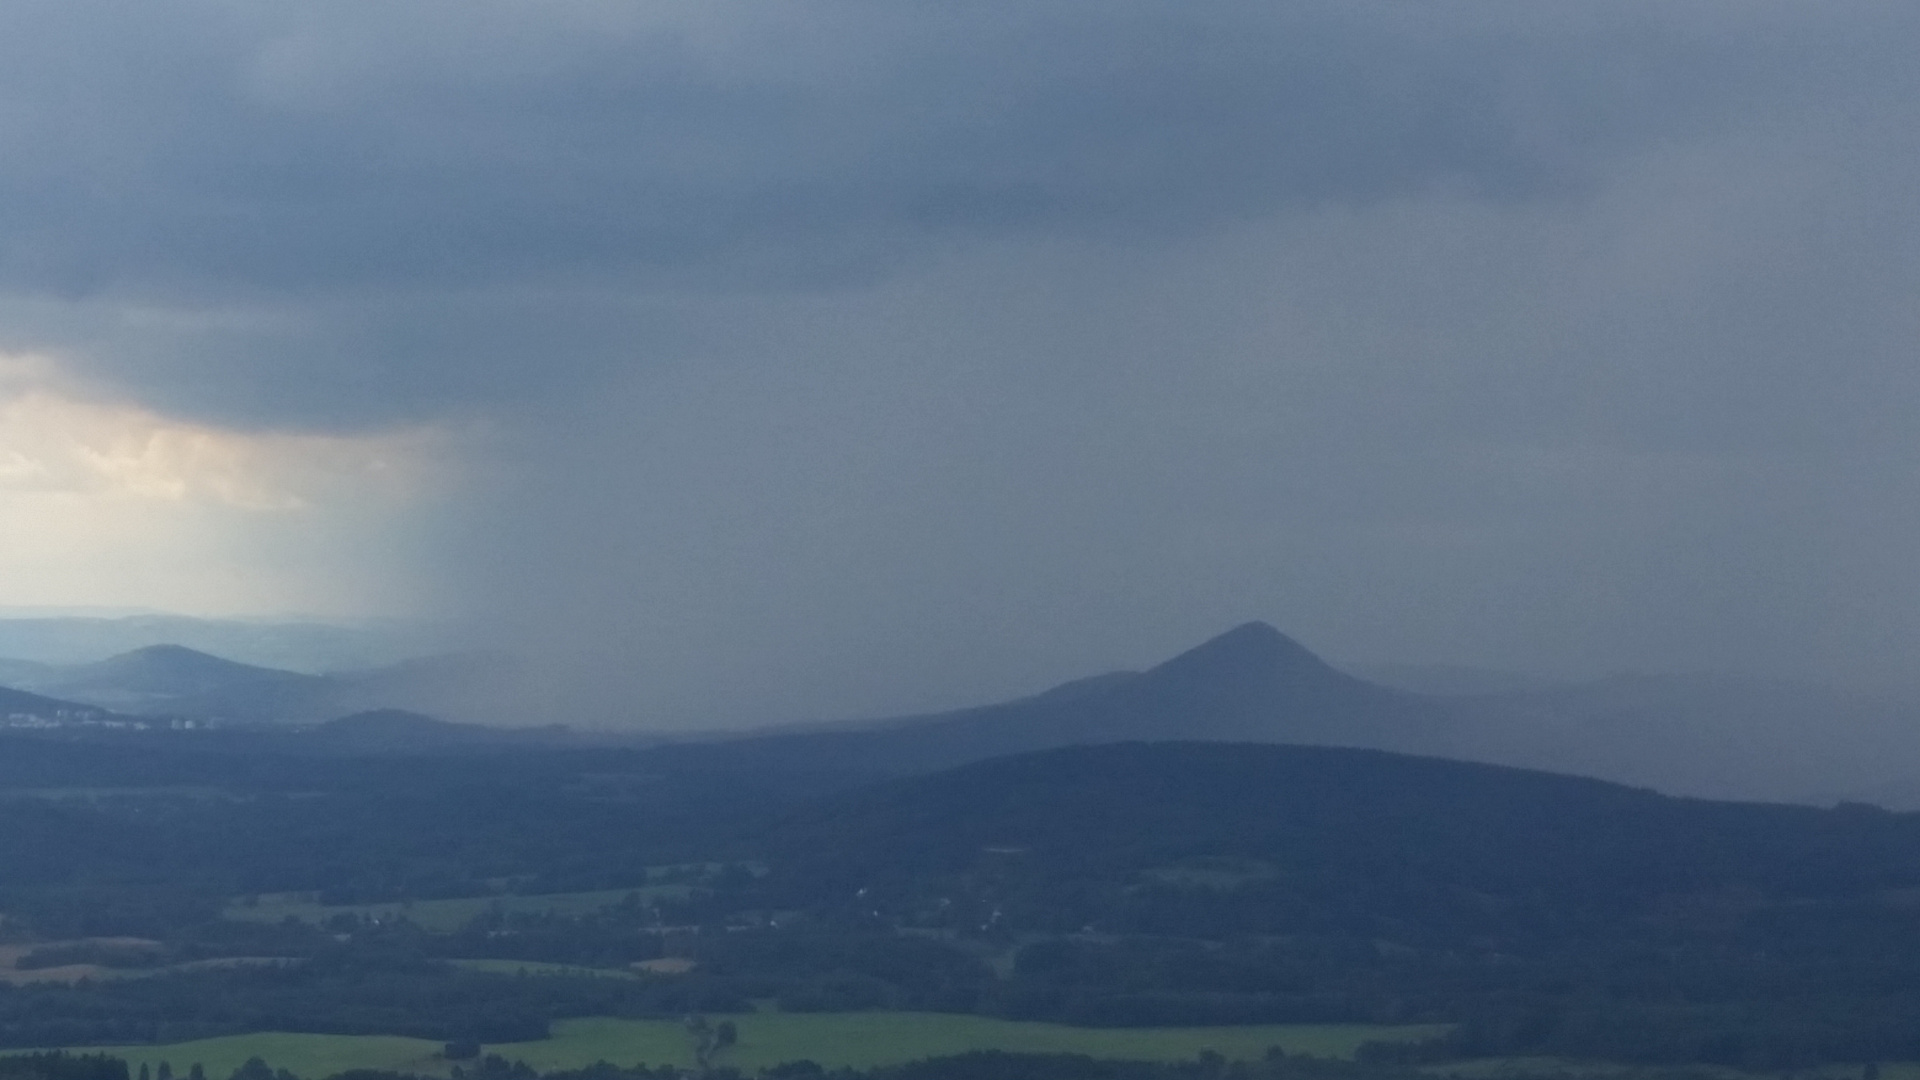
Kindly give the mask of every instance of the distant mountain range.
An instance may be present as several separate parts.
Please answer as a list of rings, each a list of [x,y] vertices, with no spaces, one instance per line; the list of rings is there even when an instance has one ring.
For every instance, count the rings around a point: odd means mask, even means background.
[[[1592,682],[1490,693],[1437,695],[1394,689],[1338,671],[1271,626],[1250,622],[1149,670],[1083,679],[1027,699],[955,712],[800,731],[773,730],[727,744],[724,752],[828,771],[864,768],[873,773],[909,774],[1005,754],[1088,743],[1180,739],[1358,747],[1527,767],[1602,778],[1700,797],[1819,802],[1853,798],[1902,807],[1920,804],[1920,708],[1798,684],[1686,676],[1621,676]]]
[[[431,627],[401,620],[387,620],[347,626],[320,622],[201,618],[168,614],[96,615],[10,615],[0,610],[0,658],[0,683],[8,682],[9,666],[19,661],[56,665],[80,664],[158,644],[178,645],[248,664],[312,673],[376,668],[448,647]]]
[[[485,692],[504,667],[499,657],[458,655],[423,658],[369,670],[318,675],[241,663],[175,644],[147,646],[94,662],[69,665],[0,660],[0,682],[18,690],[134,716],[178,718],[227,725],[313,724],[371,710],[457,711],[463,696]]]
[[[1815,802],[1855,799],[1897,808],[1920,807],[1920,708],[1799,684],[1684,676],[1620,676],[1580,684],[1512,684],[1492,692],[1465,692],[1500,683],[1479,676],[1442,679],[1454,692],[1438,694],[1391,687],[1337,670],[1270,625],[1251,622],[1145,671],[1112,673],[1077,680],[1029,698],[947,713],[674,739],[657,751],[667,760],[719,762],[792,773],[880,777],[918,773],[1003,755],[1074,745],[1172,740],[1344,746],[1512,765],[1595,777],[1700,797]],[[318,743],[353,752],[422,752],[535,742],[654,744],[668,740],[644,731],[581,733],[550,727],[505,731],[431,719],[469,717],[511,677],[502,658],[471,655],[432,657],[367,670],[319,675],[240,663],[177,645],[157,645],[82,665],[0,660],[0,684],[39,697],[39,711],[87,709],[239,725],[313,725],[353,715],[356,721]]]

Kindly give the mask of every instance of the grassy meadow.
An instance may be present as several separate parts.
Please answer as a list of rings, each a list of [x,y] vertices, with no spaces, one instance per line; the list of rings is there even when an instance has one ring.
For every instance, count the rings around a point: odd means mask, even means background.
[[[1423,1039],[1443,1030],[1432,1026],[1294,1025],[1194,1028],[1092,1029],[963,1015],[898,1012],[803,1014],[766,1012],[727,1017],[739,1027],[739,1042],[715,1061],[748,1070],[806,1058],[826,1067],[868,1067],[983,1049],[1029,1052],[1073,1052],[1099,1057],[1150,1060],[1186,1060],[1209,1048],[1233,1060],[1255,1059],[1276,1044],[1289,1052],[1345,1057],[1366,1040]],[[251,1056],[311,1080],[356,1067],[445,1075],[449,1068],[438,1043],[403,1037],[260,1033],[168,1045],[78,1048],[127,1058],[132,1068],[169,1061],[177,1074],[198,1061],[212,1080],[221,1080]],[[682,1025],[674,1021],[591,1018],[557,1022],[550,1039],[486,1046],[485,1051],[524,1061],[539,1071],[581,1067],[599,1061],[693,1066],[692,1043]]]
[[[356,1036],[269,1032],[189,1041],[175,1044],[67,1048],[76,1053],[103,1053],[126,1059],[133,1074],[144,1064],[155,1069],[163,1060],[171,1064],[176,1075],[184,1076],[191,1064],[202,1064],[210,1080],[224,1080],[245,1061],[257,1055],[277,1068],[286,1068],[307,1080],[314,1080],[352,1069],[386,1069],[444,1075],[449,1064],[439,1057],[443,1044],[427,1040],[395,1036]]]
[[[590,967],[550,962],[497,959],[455,959],[448,962],[460,969],[496,974],[519,975],[578,976],[624,978],[629,979],[642,977],[638,972],[613,968]]]
[[[1539,1080],[1544,1077],[1554,1080],[1671,1080],[1677,1071],[1670,1067],[1550,1057],[1528,1056],[1457,1061],[1430,1067],[1426,1070],[1438,1076],[1463,1080]],[[1746,1072],[1729,1067],[1697,1063],[1685,1066],[1685,1076],[1726,1080],[1755,1080],[1762,1077],[1784,1080],[1865,1080],[1865,1064],[1827,1064],[1799,1072]],[[1889,1062],[1876,1065],[1881,1080],[1920,1080],[1920,1062]]]
[[[233,903],[224,910],[225,918],[276,924],[290,918],[321,926],[336,915],[347,914],[390,922],[403,918],[431,932],[448,933],[458,930],[477,916],[496,909],[508,913],[550,913],[563,916],[581,915],[617,906],[633,895],[643,900],[684,897],[691,887],[684,884],[661,884],[633,888],[540,895],[504,895],[364,904],[328,905],[319,903],[306,894],[270,894]]]

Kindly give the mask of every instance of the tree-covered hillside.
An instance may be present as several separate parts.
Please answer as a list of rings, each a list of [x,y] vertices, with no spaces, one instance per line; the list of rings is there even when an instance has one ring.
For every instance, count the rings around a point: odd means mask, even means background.
[[[0,1043],[17,1046],[206,1035],[274,1027],[486,1041],[532,1037],[554,1019],[590,1015],[670,1015],[764,1001],[786,1010],[917,1009],[1111,1026],[1327,1022],[1453,1024],[1450,1040],[1421,1054],[1557,1054],[1667,1063],[1783,1064],[1919,1057],[1920,817],[1849,805],[1830,809],[1678,799],[1594,780],[1362,750],[1227,743],[1130,743],[1040,751],[882,783],[770,761],[756,749],[599,750],[481,745],[358,754],[345,744],[216,733],[86,740],[10,737],[0,767]]]

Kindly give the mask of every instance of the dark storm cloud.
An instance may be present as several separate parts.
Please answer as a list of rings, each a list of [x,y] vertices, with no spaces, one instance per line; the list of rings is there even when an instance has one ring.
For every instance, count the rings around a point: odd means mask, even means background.
[[[209,283],[272,289],[539,280],[558,275],[689,268],[744,249],[768,249],[803,274],[831,265],[837,236],[868,243],[874,229],[1152,227],[1161,222],[1257,211],[1285,199],[1381,197],[1449,179],[1501,194],[1535,191],[1563,167],[1560,152],[1519,130],[1532,109],[1555,139],[1588,137],[1556,101],[1513,101],[1504,83],[1512,70],[1576,59],[1563,41],[1512,44],[1419,20],[1399,27],[1388,8],[1341,18],[1314,7],[1223,5],[1201,12],[1161,5],[961,6],[909,17],[878,4],[738,7],[702,42],[703,16],[663,7],[321,4],[270,15],[217,4],[11,6],[8,271],[19,283],[79,291],[125,282],[156,290]]]
[[[43,349],[167,412],[268,427],[366,428],[419,420],[475,423],[473,513],[444,551],[449,591],[547,660],[542,701],[586,719],[729,722],[961,703],[1165,654],[1243,618],[1268,618],[1334,653],[1593,672],[1616,666],[1734,668],[1894,681],[1920,641],[1920,579],[1908,552],[1918,518],[1920,263],[1920,16],[1910,4],[1698,3],[846,3],[13,3],[0,10],[0,349]]]
[[[768,291],[867,284],[943,245],[981,236],[1162,237],[1227,226],[1290,206],[1375,202],[1443,190],[1496,201],[1567,197],[1590,188],[1608,156],[1846,76],[1788,48],[1810,20],[1725,7],[1722,18],[1671,19],[1651,5],[1578,5],[1547,15],[1522,5],[1046,3],[915,7],[850,1],[801,5],[435,4],[19,3],[0,17],[0,282],[28,296],[249,310],[258,318],[242,332],[101,343],[93,362],[177,409],[318,424],[377,422],[503,396],[675,348],[653,338],[663,320],[632,296],[667,289]],[[1858,43],[1814,21],[1828,51]]]

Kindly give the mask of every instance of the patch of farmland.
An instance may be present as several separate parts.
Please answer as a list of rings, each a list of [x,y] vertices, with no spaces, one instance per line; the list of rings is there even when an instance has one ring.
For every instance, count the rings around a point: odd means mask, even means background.
[[[342,914],[386,922],[404,919],[430,932],[455,932],[476,917],[495,910],[505,913],[573,915],[587,914],[620,905],[631,897],[642,903],[652,900],[685,898],[693,886],[676,883],[597,891],[538,895],[493,895],[476,897],[338,905],[321,904],[309,894],[269,894],[237,901],[225,908],[224,917],[236,920],[275,923],[291,918],[319,926]]]
[[[807,1058],[829,1069],[842,1066],[861,1068],[987,1049],[1037,1053],[1075,1053],[1104,1058],[1139,1060],[1185,1060],[1210,1049],[1232,1060],[1255,1060],[1275,1045],[1291,1053],[1346,1058],[1367,1041],[1415,1041],[1443,1034],[1445,1026],[1299,1025],[1113,1029],[1013,1021],[973,1015],[875,1011],[846,1013],[758,1013],[730,1016],[738,1031],[738,1043],[715,1057],[715,1063],[749,1071]],[[591,1018],[556,1022],[551,1039],[487,1047],[488,1051],[525,1061],[539,1071],[583,1067],[597,1061],[693,1066],[691,1042],[681,1024],[672,1021]]]
[[[201,1064],[210,1080],[227,1077],[249,1058],[259,1056],[277,1068],[286,1068],[306,1080],[316,1080],[353,1069],[378,1069],[432,1075],[446,1075],[448,1064],[440,1055],[444,1044],[427,1040],[397,1036],[369,1036],[270,1032],[212,1038],[165,1045],[74,1047],[73,1052],[103,1053],[125,1059],[136,1076],[143,1064],[155,1072],[163,1061],[169,1063],[177,1076],[185,1076],[193,1064]]]
[[[1093,1029],[952,1014],[881,1012],[798,1014],[763,1012],[723,1017],[736,1023],[740,1041],[716,1057],[716,1064],[750,1070],[807,1058],[827,1067],[866,1067],[986,1049],[1042,1053],[1067,1052],[1114,1059],[1183,1060],[1210,1049],[1232,1060],[1255,1060],[1273,1045],[1294,1053],[1346,1058],[1364,1041],[1419,1040],[1444,1032],[1441,1026],[1295,1025],[1126,1029]],[[353,1036],[272,1032],[156,1046],[70,1047],[72,1051],[101,1052],[127,1059],[133,1072],[168,1061],[177,1076],[199,1062],[211,1078],[224,1077],[253,1055],[308,1080],[317,1080],[353,1068],[381,1069],[445,1077],[450,1067],[436,1041],[392,1036]],[[679,1021],[588,1018],[556,1022],[551,1039],[485,1046],[485,1052],[525,1061],[539,1071],[581,1067],[601,1061],[693,1067],[692,1042]]]
[[[637,970],[659,975],[681,975],[691,972],[698,965],[694,959],[682,957],[664,957],[636,962],[631,966]]]
[[[1177,864],[1147,870],[1143,875],[1157,883],[1227,892],[1251,882],[1267,880],[1279,876],[1279,870],[1273,864],[1260,860],[1211,857],[1190,859]]]
[[[1539,1080],[1545,1076],[1557,1080],[1670,1080],[1676,1074],[1672,1067],[1540,1056],[1518,1056],[1455,1061],[1427,1067],[1422,1071],[1449,1080]],[[1863,1080],[1864,1065],[1828,1065],[1815,1068],[1805,1073],[1754,1073],[1723,1066],[1695,1062],[1685,1067],[1687,1075],[1704,1080],[1753,1080],[1757,1077],[1777,1077],[1781,1080],[1793,1080],[1797,1076],[1810,1080]],[[1879,1065],[1881,1080],[1920,1080],[1920,1064],[1896,1062]]]
[[[58,941],[0,945],[0,983],[19,985],[34,983],[73,983],[81,980],[141,973],[150,969],[109,967],[90,959],[78,959],[65,963],[37,964],[28,962],[36,953],[93,949],[128,951],[158,950],[162,943],[150,939],[123,937],[96,937]]]
[[[453,966],[467,970],[496,974],[589,977],[640,978],[633,970],[594,967],[547,962],[500,959],[455,959],[450,961]]]

